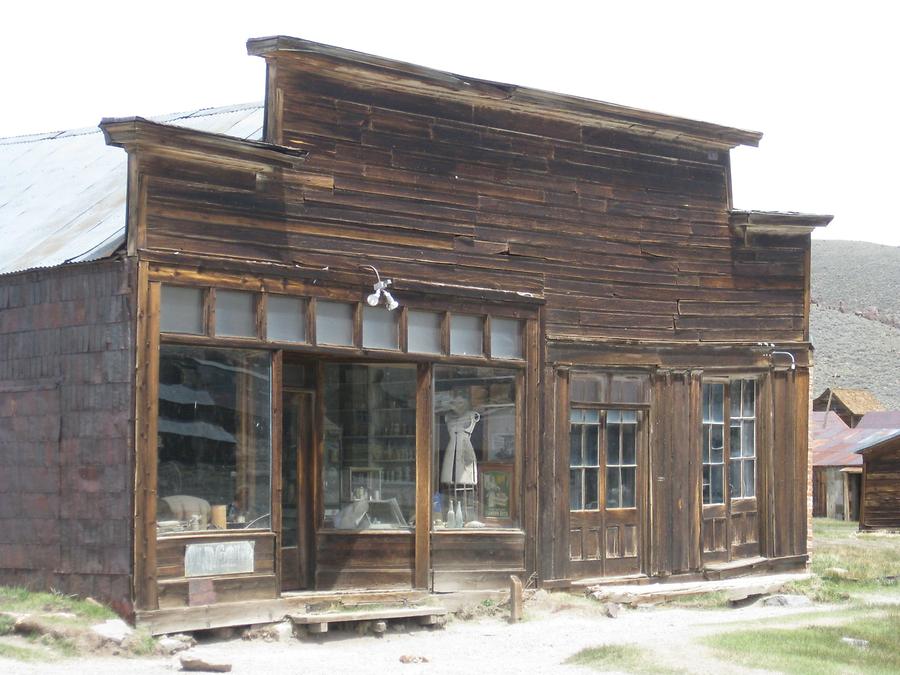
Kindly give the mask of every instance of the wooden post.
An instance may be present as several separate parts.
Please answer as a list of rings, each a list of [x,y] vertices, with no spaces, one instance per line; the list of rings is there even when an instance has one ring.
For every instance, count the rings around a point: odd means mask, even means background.
[[[432,404],[432,372],[430,364],[419,364],[417,371],[416,429],[416,511],[414,588],[428,588],[431,568],[430,554],[432,479],[431,473],[432,441],[431,426]]]
[[[513,624],[521,620],[523,613],[523,584],[517,575],[510,575],[510,610],[509,623]]]

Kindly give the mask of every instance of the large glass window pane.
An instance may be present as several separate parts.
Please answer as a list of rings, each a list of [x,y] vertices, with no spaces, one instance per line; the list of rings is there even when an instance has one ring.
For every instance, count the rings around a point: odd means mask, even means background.
[[[523,337],[522,328],[523,322],[517,319],[511,319],[499,317],[491,317],[491,357],[496,358],[523,359]]]
[[[741,416],[741,381],[732,381],[730,384],[730,390],[729,394],[730,402],[730,417],[735,418]]]
[[[711,503],[717,504],[724,503],[724,464],[711,465],[710,479]]]
[[[608,423],[606,436],[607,444],[607,454],[606,463],[609,465],[620,465],[620,433],[621,425],[616,423]]]
[[[422,311],[409,310],[407,315],[408,331],[408,351],[414,353],[441,354],[441,333],[442,315],[438,313]]]
[[[394,350],[399,349],[399,311],[390,311],[383,307],[376,307],[364,306],[363,311],[363,348]]]
[[[587,425],[585,428],[585,454],[584,461],[587,466],[599,466],[600,439],[599,429],[599,425]]]
[[[164,535],[193,530],[270,527],[271,440],[270,359],[266,352],[169,345],[160,346],[159,381],[157,509],[158,533]]]
[[[597,510],[599,507],[599,469],[593,468],[584,470],[584,510]]]
[[[626,467],[621,470],[622,486],[622,508],[634,508],[636,496],[636,467]]]
[[[273,341],[296,342],[306,342],[306,304],[303,299],[288,296],[276,295],[268,295],[266,310],[267,328],[267,339]]]
[[[753,420],[745,420],[742,424],[742,456],[747,457],[751,457],[755,455],[755,424]]]
[[[570,428],[570,466],[583,466],[583,426],[579,424],[577,425],[573,424]]]
[[[742,462],[743,466],[743,497],[750,497],[755,496],[755,460],[745,460]]]
[[[255,306],[255,294],[241,291],[216,290],[215,307],[215,334],[219,336],[246,337],[257,337]]]
[[[742,485],[741,480],[741,464],[740,460],[730,461],[729,470],[729,488],[732,499],[737,498],[741,496],[741,489]]]
[[[744,417],[751,417],[755,416],[755,380],[745,380],[743,383],[743,404],[742,408]]]
[[[416,369],[411,366],[390,366],[328,363],[324,371],[324,443],[323,476],[324,527],[351,530],[409,528],[415,514]]]
[[[318,344],[342,346],[353,346],[353,320],[354,308],[352,304],[318,300],[316,304],[316,340]]]
[[[711,430],[710,446],[711,452],[711,463],[722,463],[724,460],[724,446],[723,425],[712,425]]]
[[[451,316],[450,335],[450,346],[451,354],[460,355],[482,356],[484,352],[483,341],[483,317],[470,315],[455,314]]]
[[[715,423],[720,423],[724,421],[724,384],[710,384],[711,394],[710,406],[711,412],[711,421]]]
[[[636,424],[623,424],[622,443],[622,465],[632,465],[636,464]]]
[[[181,287],[162,284],[161,293],[160,331],[165,332],[191,334],[203,334],[203,290],[198,288]]]
[[[741,427],[739,423],[737,425],[733,424],[730,428],[730,441],[729,455],[731,458],[740,457],[741,453]]]
[[[606,508],[622,508],[621,497],[621,489],[619,468],[615,467],[606,469]]]
[[[570,499],[570,510],[583,510],[582,491],[582,483],[583,469],[571,469],[570,472],[569,493]]]
[[[433,526],[437,529],[493,527],[513,527],[517,525],[515,471],[518,437],[516,423],[516,372],[508,369],[467,366],[435,366],[434,371],[434,431]],[[573,425],[570,441],[570,454],[580,456],[582,442],[579,425]]]

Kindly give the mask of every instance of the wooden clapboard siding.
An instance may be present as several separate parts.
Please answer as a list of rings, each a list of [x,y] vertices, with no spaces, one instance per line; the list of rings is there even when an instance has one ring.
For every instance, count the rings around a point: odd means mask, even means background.
[[[412,588],[414,583],[415,549],[415,538],[412,532],[363,531],[359,532],[319,531],[316,536],[316,590],[360,588]]]
[[[146,196],[145,232],[138,238],[145,249],[347,269],[369,262],[398,279],[440,280],[455,284],[543,293],[547,299],[546,335],[551,338],[779,342],[803,339],[805,327],[804,260],[808,237],[737,236],[729,226],[727,150],[647,137],[460,100],[425,86],[419,91],[398,91],[342,76],[325,55],[283,60],[270,73],[269,92],[277,92],[277,120],[269,125],[273,141],[309,153],[302,164],[259,166],[261,160],[226,163],[204,160],[202,153],[149,152],[140,162]]]
[[[275,574],[275,534],[271,532],[233,532],[226,534],[179,535],[160,539],[156,542],[155,551],[158,607],[161,609],[256,599],[269,599],[277,597],[278,591],[277,578]],[[254,571],[249,573],[186,578],[184,566],[186,547],[190,544],[217,543],[237,540],[254,542]]]
[[[431,553],[433,576],[433,590],[438,593],[465,589],[506,589],[509,585],[509,576],[513,574],[521,577],[525,572],[525,533],[520,531],[501,532],[493,531],[472,531],[462,532],[434,531],[431,536]]]
[[[860,529],[900,529],[900,440],[895,439],[892,443],[880,449],[874,449],[864,454],[864,460],[860,523]]]

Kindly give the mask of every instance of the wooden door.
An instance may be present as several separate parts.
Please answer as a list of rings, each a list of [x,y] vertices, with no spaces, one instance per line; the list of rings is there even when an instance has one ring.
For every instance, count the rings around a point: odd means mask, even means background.
[[[704,382],[702,388],[702,518],[701,529],[704,563],[727,561],[758,556],[760,551],[758,504],[756,495],[757,477],[757,427],[756,422],[757,384],[754,379],[734,379],[727,381]]]
[[[285,389],[283,393],[282,488],[282,526],[280,534],[281,558],[281,590],[294,590],[310,588],[313,576],[311,550],[312,544],[313,505],[312,488],[313,393],[306,391]]]
[[[644,412],[637,410],[606,410],[593,408],[573,408],[570,415],[569,436],[569,547],[570,577],[575,578],[632,574],[640,571],[640,538],[646,444],[642,442]]]

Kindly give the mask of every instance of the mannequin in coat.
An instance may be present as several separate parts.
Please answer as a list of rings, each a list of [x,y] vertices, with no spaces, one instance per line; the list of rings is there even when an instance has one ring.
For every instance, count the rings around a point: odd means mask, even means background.
[[[450,403],[450,409],[443,418],[447,428],[449,439],[442,463],[440,477],[441,483],[457,487],[471,487],[477,484],[477,459],[471,440],[471,436],[480,419],[480,414],[472,409],[465,394],[457,391],[453,393]]]

